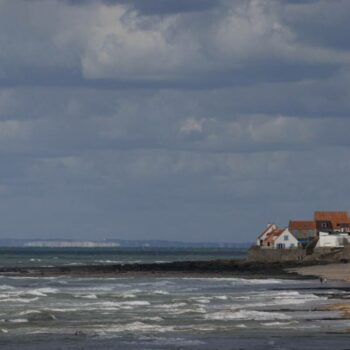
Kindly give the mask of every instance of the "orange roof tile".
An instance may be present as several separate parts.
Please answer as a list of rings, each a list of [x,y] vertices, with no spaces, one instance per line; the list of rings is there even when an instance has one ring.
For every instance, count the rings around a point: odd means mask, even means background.
[[[340,221],[347,221],[349,220],[348,213],[345,211],[315,211],[314,214],[314,219],[322,221],[322,220],[327,221],[337,220]]]
[[[273,242],[277,237],[281,235],[284,230],[285,229],[276,229],[272,231],[273,232],[268,233],[265,239],[266,242]]]
[[[268,224],[266,227],[258,237],[259,240],[264,234],[270,230],[271,230],[272,227],[276,225],[274,224]]]
[[[289,221],[289,230],[314,230],[316,229],[316,225],[315,221]]]
[[[337,225],[338,224],[349,224],[350,220],[346,211],[324,211],[326,212],[321,211],[317,211],[314,213],[314,217],[315,221],[330,221],[332,224],[333,230]]]

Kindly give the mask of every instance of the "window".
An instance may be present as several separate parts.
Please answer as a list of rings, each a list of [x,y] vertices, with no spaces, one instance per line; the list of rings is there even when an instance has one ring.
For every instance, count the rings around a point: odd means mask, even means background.
[[[289,240],[289,236],[287,235],[284,236],[284,241],[288,241]]]

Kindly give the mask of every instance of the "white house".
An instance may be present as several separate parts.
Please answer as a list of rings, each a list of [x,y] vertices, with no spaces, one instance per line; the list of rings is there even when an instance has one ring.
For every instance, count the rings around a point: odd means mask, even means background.
[[[266,227],[258,237],[256,242],[257,246],[263,246],[263,243],[269,234],[273,232],[275,230],[277,230],[277,226],[274,224],[268,224]]]
[[[316,248],[322,248],[326,247],[335,248],[339,248],[344,247],[345,244],[350,243],[350,237],[347,233],[331,234],[327,233],[329,232],[319,232],[319,239],[317,243]]]
[[[289,230],[290,229],[286,228],[274,239],[273,243],[273,247],[276,249],[286,249],[297,248],[299,242]]]

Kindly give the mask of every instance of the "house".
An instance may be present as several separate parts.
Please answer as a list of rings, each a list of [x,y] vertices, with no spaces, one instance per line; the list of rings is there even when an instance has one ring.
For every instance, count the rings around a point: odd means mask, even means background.
[[[331,234],[327,232],[319,232],[319,239],[316,245],[316,248],[342,248],[346,245],[350,243],[350,236],[346,233]]]
[[[275,238],[274,243],[274,248],[277,249],[286,249],[297,248],[299,244],[299,242],[294,235],[290,232],[288,228],[286,228],[282,230],[282,232]]]
[[[315,221],[289,221],[288,229],[299,242],[302,246],[306,246],[311,242],[317,238],[317,234],[316,225]]]
[[[330,232],[328,233],[337,232],[345,232],[350,233],[350,220],[346,211],[315,211],[314,215],[314,219],[316,226],[317,231],[322,232]]]
[[[277,226],[274,224],[269,223],[266,227],[257,238],[257,242],[256,245],[259,246],[263,246],[265,240],[267,235],[273,231],[277,229]]]
[[[282,229],[276,228],[276,229],[272,231],[267,234],[265,239],[263,242],[261,247],[264,248],[271,248],[269,249],[275,248],[275,240],[280,236],[283,231]]]
[[[347,244],[350,244],[350,219],[346,211],[315,211],[313,220],[293,220],[289,221],[288,227],[283,229],[278,228],[275,224],[268,224],[261,234],[257,238],[256,245],[261,248],[276,249],[288,249],[297,247],[301,247],[307,250],[316,248],[333,247],[343,247]]]
[[[275,249],[287,249],[294,248],[298,247],[299,243],[298,241],[289,230],[288,228],[281,229],[276,227],[278,226],[273,224],[269,224],[265,230],[260,234],[257,240],[257,244],[260,248]]]

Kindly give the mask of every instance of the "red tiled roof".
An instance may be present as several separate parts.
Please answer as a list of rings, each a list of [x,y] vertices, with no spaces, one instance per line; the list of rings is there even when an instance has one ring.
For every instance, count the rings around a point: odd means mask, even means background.
[[[271,229],[271,227],[276,226],[273,224],[268,224],[267,226],[258,237],[259,240],[265,233]]]
[[[289,229],[290,231],[295,230],[301,231],[304,230],[314,230],[316,229],[316,225],[315,221],[289,221]]]
[[[317,221],[331,221],[335,220],[340,221],[347,221],[349,220],[348,213],[345,211],[315,211],[314,214],[314,219]]]
[[[270,242],[272,243],[274,240],[276,238],[281,235],[284,230],[285,229],[276,229],[272,231],[273,232],[268,233],[265,240],[267,243]]]
[[[314,217],[315,221],[330,221],[332,224],[333,230],[337,225],[338,224],[345,224],[350,223],[350,220],[346,211],[331,211],[325,212],[321,211],[317,211],[314,213]]]

